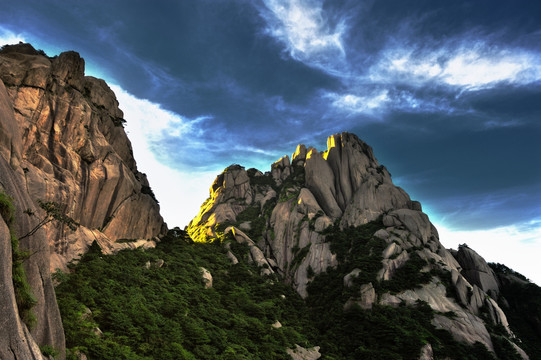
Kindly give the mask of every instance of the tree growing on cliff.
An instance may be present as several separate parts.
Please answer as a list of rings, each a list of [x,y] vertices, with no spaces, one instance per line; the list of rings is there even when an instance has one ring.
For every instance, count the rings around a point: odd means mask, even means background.
[[[39,205],[46,213],[45,217],[44,217],[26,234],[20,237],[19,240],[20,240],[33,235],[41,228],[49,223],[53,221],[57,221],[65,225],[73,231],[77,229],[80,224],[70,217],[65,214],[64,213],[61,205],[55,202],[38,200]],[[27,208],[24,212],[30,216],[36,216],[34,212]]]

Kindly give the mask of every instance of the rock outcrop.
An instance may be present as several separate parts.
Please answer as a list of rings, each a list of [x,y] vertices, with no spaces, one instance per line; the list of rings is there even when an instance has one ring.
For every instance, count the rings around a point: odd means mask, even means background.
[[[64,213],[82,225],[75,234],[63,226],[50,226],[46,229],[49,245],[54,255],[51,260],[51,269],[60,268],[86,250],[93,240],[97,240],[107,249],[117,249],[127,246],[114,243],[120,239],[151,239],[165,231],[165,225],[159,211],[159,206],[153,195],[145,175],[137,170],[130,143],[123,128],[123,114],[113,93],[104,81],[84,75],[85,61],[75,52],[65,52],[54,58],[50,58],[35,50],[28,43],[4,47],[0,53],[0,79],[6,86],[16,123],[2,137],[9,137],[18,150],[20,158],[4,156],[16,172],[23,175],[24,186],[34,203],[38,200],[53,201],[62,205]]]
[[[206,269],[202,267],[199,268],[199,269],[201,273],[201,277],[204,284],[205,288],[212,288],[213,284],[213,279],[211,273]]]
[[[473,250],[465,245],[461,245],[458,250],[453,254],[462,268],[461,273],[472,285],[476,285],[487,294],[497,299],[499,294],[499,284],[496,275],[483,258]]]
[[[0,193],[10,196],[14,211],[12,219],[0,217],[0,358],[5,360],[18,359],[42,359],[40,345],[50,345],[63,353],[65,346],[64,334],[53,286],[49,273],[49,252],[48,241],[43,231],[21,239],[18,246],[21,251],[26,251],[30,256],[23,263],[26,279],[33,295],[38,301],[31,310],[37,320],[35,326],[31,329],[21,320],[16,300],[13,276],[13,254],[10,227],[16,237],[21,237],[36,226],[36,220],[25,214],[24,210],[38,211],[25,188],[24,173],[19,165],[23,162],[19,128],[14,117],[10,99],[2,81],[0,83]]]
[[[319,347],[315,347],[307,349],[302,347],[297,344],[295,349],[287,349],[286,352],[290,355],[293,360],[316,360],[318,359],[322,356],[319,352]]]
[[[359,283],[364,274],[363,269],[352,267],[343,277],[343,287],[359,290],[344,303],[344,311],[357,306],[368,311],[375,305],[397,307],[406,304],[413,306],[420,301],[429,305],[435,313],[432,324],[437,328],[449,331],[455,340],[471,344],[480,342],[493,352],[494,347],[488,325],[502,325],[509,337],[513,337],[504,313],[492,296],[498,294],[498,283],[486,262],[467,247],[451,252],[440,244],[436,230],[418,202],[412,201],[405,191],[394,185],[386,168],[378,163],[370,147],[352,134],[342,133],[328,137],[326,151],[320,152],[313,148],[299,145],[291,157],[285,156],[273,163],[269,172],[263,173],[255,169],[246,170],[238,165],[232,165],[217,177],[210,190],[210,196],[187,229],[194,240],[205,241],[220,238],[228,246],[228,241],[237,241],[248,245],[252,254],[250,261],[255,261],[266,275],[279,274],[304,297],[308,297],[307,286],[314,277],[330,268],[337,268],[354,248],[346,248],[340,258],[328,240],[329,234],[370,225],[371,233],[363,235],[381,244],[382,252],[374,255],[374,249],[367,249],[367,255],[380,260],[380,270],[369,280]],[[384,290],[406,267],[415,271],[420,280],[412,285],[397,284],[389,290]],[[419,356],[429,357],[432,348],[427,346]],[[240,260],[228,253],[233,263]]]
[[[167,230],[144,173],[138,172],[129,141],[123,129],[123,114],[113,93],[104,81],[84,75],[84,61],[76,52],[65,52],[51,59],[28,44],[4,46],[0,52],[0,192],[13,203],[14,211],[13,219],[0,218],[0,359],[43,359],[39,347],[45,345],[51,346],[60,353],[59,360],[64,358],[65,341],[62,324],[50,275],[51,270],[64,267],[66,263],[82,254],[95,239],[107,254],[122,248],[155,245],[154,238]],[[32,230],[46,214],[38,204],[38,200],[55,202],[61,205],[61,212],[82,225],[74,233],[63,223],[51,223],[33,234]],[[29,306],[36,325],[30,326],[33,321],[25,320],[29,325],[21,320],[21,308],[14,293],[21,292],[20,283],[28,283],[27,291],[36,299],[35,305]],[[26,275],[15,282],[13,271],[21,261]],[[18,250],[12,247],[11,232],[19,239]],[[21,253],[27,258],[23,261],[19,259]]]

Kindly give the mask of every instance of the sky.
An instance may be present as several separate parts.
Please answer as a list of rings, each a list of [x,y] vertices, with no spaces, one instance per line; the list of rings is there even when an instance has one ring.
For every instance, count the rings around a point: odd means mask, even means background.
[[[377,159],[390,170],[394,182],[419,201],[439,231],[442,244],[453,249],[465,242],[489,261],[504,263],[541,285],[541,138],[541,3],[537,0],[414,1],[384,0],[355,1],[281,0],[205,0],[161,1],[123,0],[69,1],[37,0],[1,1],[0,44],[29,42],[51,56],[72,49],[86,59],[86,74],[105,79],[115,92],[125,116],[139,169],[147,174],[169,227],[184,227],[196,215],[216,175],[233,162],[268,172],[270,164],[302,143],[325,151],[327,136],[344,131],[352,132],[373,147]]]

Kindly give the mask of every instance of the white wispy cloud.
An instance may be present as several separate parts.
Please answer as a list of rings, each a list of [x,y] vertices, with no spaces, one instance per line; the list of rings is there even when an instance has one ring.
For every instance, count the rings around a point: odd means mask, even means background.
[[[266,23],[266,32],[282,43],[287,54],[293,59],[337,77],[343,84],[343,92],[329,92],[323,97],[330,101],[331,108],[349,116],[365,115],[369,116],[389,110],[454,113],[468,111],[451,105],[447,98],[434,96],[428,101],[426,96],[397,89],[403,85],[415,89],[446,87],[448,92],[454,92],[457,99],[465,92],[496,87],[501,84],[525,85],[541,81],[541,54],[531,50],[493,45],[489,36],[471,33],[450,37],[446,43],[433,41],[411,42],[414,37],[412,28],[406,19],[401,33],[387,39],[382,51],[373,55],[372,65],[367,68],[360,68],[349,62],[358,56],[346,56],[346,52],[353,54],[362,54],[363,50],[349,46],[346,41],[351,37],[347,23],[349,15],[327,13],[330,9],[324,8],[322,0],[264,0],[265,7],[259,11]],[[330,18],[341,19],[331,24]]]
[[[386,83],[407,83],[411,85],[423,86],[429,83],[454,86],[469,90],[493,87],[502,82],[520,85],[541,81],[541,55],[527,50],[519,49],[495,48],[481,41],[472,41],[466,40],[457,45],[423,50],[416,47],[408,48],[391,46],[381,54],[380,59],[370,68],[368,76],[371,81]]]
[[[317,0],[263,0],[266,8],[261,10],[261,14],[267,22],[266,32],[283,43],[289,55],[296,60],[321,69],[329,73],[337,74],[341,72],[339,65],[344,63],[345,53],[343,41],[343,36],[346,30],[346,24],[343,20],[334,25],[330,23],[323,9],[323,1]]]
[[[334,107],[348,114],[359,114],[357,113],[371,114],[386,107],[388,102],[391,100],[389,96],[388,90],[381,90],[370,94],[362,95],[357,95],[350,93],[346,94],[330,93],[326,93],[323,97],[330,99]]]
[[[218,168],[201,171],[191,168],[183,167],[179,164],[168,164],[158,158],[154,144],[160,140],[164,131],[184,142],[187,147],[204,149],[205,143],[200,141],[201,131],[200,127],[209,116],[202,116],[192,120],[183,117],[173,112],[164,109],[158,104],[153,103],[148,100],[136,98],[117,85],[109,85],[116,95],[126,120],[126,131],[131,142],[139,170],[147,174],[150,183],[157,198],[160,202],[161,212],[169,227],[186,225],[197,214],[199,207],[208,196],[208,189],[214,178],[222,169]],[[190,152],[186,152],[186,157],[190,156]]]
[[[20,42],[26,42],[25,36],[23,34],[17,33],[5,28],[0,25],[0,47],[1,45],[12,44],[16,44]]]
[[[428,112],[451,114],[469,113],[474,110],[451,103],[466,92],[494,88],[503,84],[509,84],[520,86],[541,82],[541,54],[526,50],[491,47],[481,41],[473,42],[455,40],[447,47],[431,47],[425,44],[426,50],[416,46],[404,48],[395,41],[377,56],[373,65],[365,72],[350,73],[344,84],[344,91],[340,93],[328,93],[325,97],[330,100],[333,107],[349,115],[366,115],[381,114],[389,109],[410,112]],[[508,121],[504,124],[489,119],[484,128],[521,125],[515,121]],[[442,93],[428,97],[422,92],[428,89],[444,89]],[[421,89],[421,96],[416,93]]]
[[[468,231],[459,231],[450,229],[440,224],[435,224],[439,234],[440,240],[445,247],[450,248],[456,248],[461,244],[465,243],[481,255],[489,262],[497,262],[502,263],[516,271],[524,275],[537,284],[541,286],[541,265],[538,260],[538,256],[541,252],[541,220],[533,220],[526,223],[484,230]]]
[[[140,171],[146,173],[156,196],[160,202],[161,212],[170,227],[186,225],[197,213],[200,206],[209,195],[209,188],[217,174],[221,172],[227,163],[227,157],[239,153],[250,153],[256,157],[267,156],[275,157],[277,154],[242,142],[237,134],[233,134],[218,125],[208,125],[214,119],[212,115],[204,115],[191,119],[165,109],[160,105],[145,99],[139,99],[117,85],[110,85],[119,102],[119,107],[123,110],[126,121],[126,131],[132,144],[134,155]]]
[[[202,116],[192,120],[181,116],[173,112],[162,108],[160,105],[145,99],[139,99],[127,92],[118,85],[110,85],[125,113],[125,118],[131,121],[127,123],[127,128],[131,135],[130,137],[136,136],[140,139],[144,139],[155,140],[161,137],[162,131],[168,131],[173,136],[179,137],[197,132],[196,126],[211,116]],[[130,126],[130,122],[138,126]]]

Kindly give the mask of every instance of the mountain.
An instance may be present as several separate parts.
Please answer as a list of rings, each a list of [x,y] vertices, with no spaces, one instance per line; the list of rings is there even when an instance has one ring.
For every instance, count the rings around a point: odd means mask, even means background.
[[[324,153],[303,145],[272,164],[269,173],[232,164],[219,174],[210,189],[210,196],[185,231],[167,228],[145,175],[138,172],[116,97],[104,81],[84,75],[84,61],[76,52],[66,52],[52,58],[26,43],[0,49],[0,359],[84,358],[115,359],[406,359],[514,359],[541,358],[541,288],[502,264],[489,264],[465,243],[456,250],[445,250],[421,205],[392,183],[390,172],[376,160],[371,148],[352,133],[330,135]]]
[[[0,339],[0,359],[27,359],[42,358],[38,345],[51,346],[64,353],[64,333],[49,273],[57,268],[66,269],[67,262],[77,258],[96,240],[107,254],[123,248],[155,245],[154,238],[166,232],[166,226],[159,212],[159,207],[145,176],[137,170],[130,143],[123,128],[124,119],[115,96],[104,81],[84,75],[84,60],[75,52],[65,52],[54,58],[48,57],[27,43],[3,47],[0,52],[0,185],[2,216],[0,223],[2,251],[1,268],[2,284],[0,304],[2,323],[2,335]],[[63,220],[41,223],[50,215]]]
[[[75,51],[65,52],[54,58],[49,58],[28,44],[4,46],[0,54],[0,78],[5,85],[17,125],[16,131],[21,161],[13,164],[14,170],[24,175],[26,189],[33,200],[55,201],[63,206],[63,212],[82,225],[76,232],[71,232],[62,227],[48,228],[49,245],[53,251],[50,269],[65,268],[66,263],[79,255],[96,239],[103,247],[112,249],[116,246],[114,242],[120,239],[150,239],[164,232],[166,227],[159,212],[159,206],[153,194],[145,175],[138,171],[130,142],[123,128],[124,118],[114,94],[103,80],[84,75],[85,62]]]
[[[286,155],[273,164],[270,172],[263,173],[255,169],[246,170],[239,165],[232,165],[216,178],[210,189],[210,196],[186,230],[195,241],[233,241],[249,245],[250,260],[259,266],[261,275],[277,274],[293,287],[309,304],[320,306],[323,312],[333,311],[331,303],[338,301],[340,310],[347,311],[357,308],[367,310],[384,307],[399,308],[404,306],[415,307],[420,303],[428,305],[432,312],[430,323],[438,330],[448,332],[455,341],[472,346],[482,345],[501,358],[509,358],[503,354],[511,353],[518,358],[528,358],[498,302],[506,303],[502,294],[502,281],[480,255],[465,245],[454,251],[445,249],[439,241],[437,231],[417,201],[412,201],[405,191],[394,185],[386,168],[378,163],[370,147],[353,134],[343,133],[330,136],[327,141],[327,150],[321,152],[300,144],[291,157]],[[423,340],[424,346],[417,349],[418,353],[431,354],[442,340],[427,335]],[[329,323],[321,322],[320,331],[329,331]],[[326,322],[341,322],[324,316]],[[227,255],[236,263],[236,257],[231,252]]]

